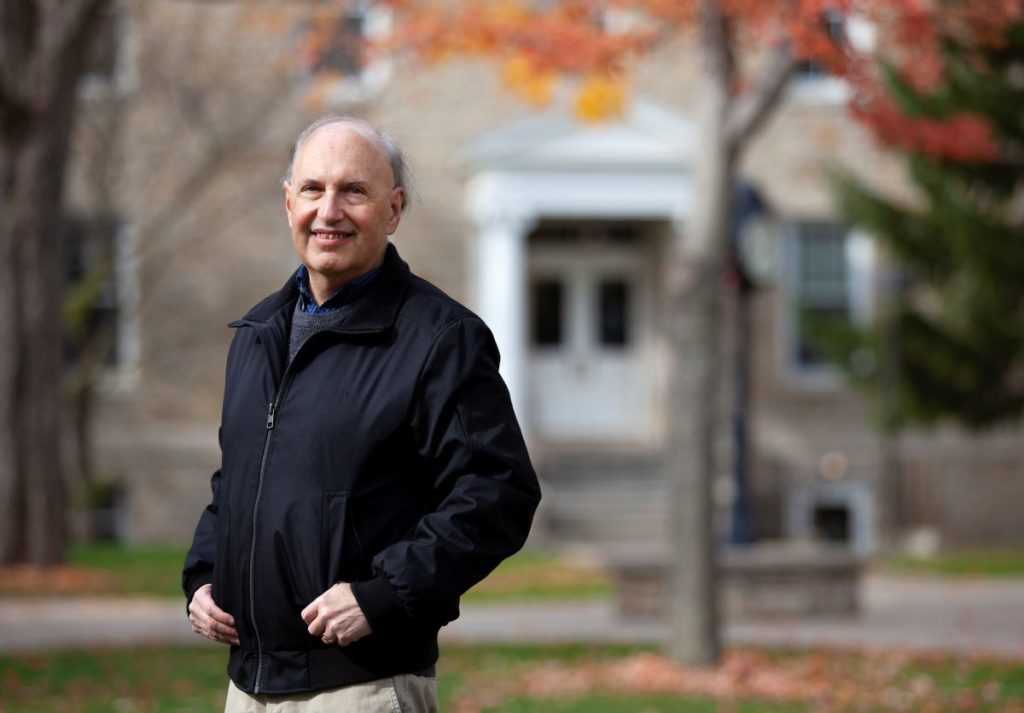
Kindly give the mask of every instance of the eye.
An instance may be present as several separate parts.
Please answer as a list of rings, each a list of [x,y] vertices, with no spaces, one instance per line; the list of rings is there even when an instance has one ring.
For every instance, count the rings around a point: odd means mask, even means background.
[[[301,185],[300,192],[304,194],[313,193],[317,193],[322,190],[319,185],[315,184],[308,183]]]

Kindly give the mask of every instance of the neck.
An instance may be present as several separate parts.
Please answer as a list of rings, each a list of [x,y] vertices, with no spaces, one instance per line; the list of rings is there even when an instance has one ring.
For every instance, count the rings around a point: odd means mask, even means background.
[[[340,280],[331,280],[320,275],[315,274],[307,269],[307,282],[311,295],[318,305],[322,305],[347,284],[352,281],[356,277]]]

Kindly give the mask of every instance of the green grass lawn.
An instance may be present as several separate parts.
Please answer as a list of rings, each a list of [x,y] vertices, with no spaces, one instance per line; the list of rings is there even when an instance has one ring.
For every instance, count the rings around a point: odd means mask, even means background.
[[[597,565],[566,554],[529,550],[523,550],[500,564],[497,569],[464,596],[463,601],[468,603],[492,601],[526,600],[568,600],[607,597],[613,593],[613,584],[609,575],[604,569]]]
[[[737,689],[714,695],[665,690],[657,671],[659,658],[649,649],[620,645],[566,645],[554,646],[486,645],[444,647],[439,672],[439,695],[442,711],[487,711],[495,713],[657,713],[879,713],[896,710],[908,713],[944,713],[963,710],[981,713],[1024,713],[1024,664],[998,661],[821,652],[798,653],[747,649],[728,653],[725,664],[714,672],[696,675],[716,676],[739,688],[764,676],[771,695],[748,695]],[[226,687],[224,651],[214,646],[123,648],[0,657],[0,712],[13,713],[210,713],[221,711]],[[635,669],[645,662],[652,670],[609,683],[607,671]],[[552,690],[530,690],[544,680],[559,682]],[[818,692],[811,697],[800,693],[806,684]]]
[[[141,545],[123,546],[115,544],[93,543],[79,543],[72,547],[69,558],[70,563],[85,568],[113,573],[119,592],[128,594],[182,597],[181,570],[188,545]]]
[[[180,597],[180,569],[187,547],[183,545],[149,545],[127,546],[103,543],[79,543],[69,551],[69,565],[56,575],[48,572],[22,576],[4,572],[0,578],[0,595],[77,594],[105,594]],[[464,602],[569,600],[612,596],[613,585],[607,572],[599,566],[568,554],[531,550],[524,550],[503,563],[487,578],[466,594]],[[1024,577],[1024,549],[948,552],[926,560],[891,556],[874,564],[880,571],[956,577]]]
[[[987,577],[991,578],[1010,577],[1024,577],[1024,549],[999,549],[997,550],[971,550],[944,552],[928,558],[912,558],[908,556],[890,557],[880,561],[879,566],[883,571],[898,572],[914,574],[926,574],[957,577]]]
[[[30,581],[14,576],[0,576],[0,595],[59,594],[103,594],[181,597],[180,574],[187,545],[151,545],[123,546],[107,543],[79,543],[69,551],[68,566],[59,576],[42,575]],[[463,601],[472,602],[512,600],[571,599],[607,596],[612,592],[611,581],[601,568],[566,555],[525,550],[505,561],[485,580],[467,594]]]

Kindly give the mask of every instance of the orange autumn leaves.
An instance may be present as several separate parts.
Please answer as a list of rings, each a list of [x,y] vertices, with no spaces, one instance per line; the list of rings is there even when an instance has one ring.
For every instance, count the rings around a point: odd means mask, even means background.
[[[495,60],[501,68],[503,85],[535,106],[549,103],[561,87],[571,94],[577,117],[592,122],[621,114],[628,102],[630,74],[636,61],[664,43],[685,35],[694,35],[698,24],[700,0],[461,0],[397,0],[404,16],[394,44],[433,62],[460,56],[482,57]],[[815,58],[836,73],[843,73],[842,48],[835,42],[823,17],[825,11],[851,11],[856,0],[718,0],[728,19],[737,51],[758,51],[786,39],[799,59]],[[737,87],[750,85],[740,77]]]
[[[495,61],[502,85],[534,106],[542,106],[568,93],[580,119],[594,121],[621,115],[629,99],[631,73],[637,60],[674,38],[698,35],[700,0],[377,0],[376,6],[390,8],[394,18],[389,35],[367,44],[366,51],[408,53],[432,63],[460,57],[481,58]],[[966,116],[956,117],[954,122],[914,123],[883,102],[879,67],[882,60],[895,64],[913,86],[926,87],[941,81],[939,38],[951,28],[975,42],[998,42],[1007,24],[1024,11],[1020,0],[716,0],[726,16],[733,55],[755,55],[784,41],[798,60],[813,59],[833,75],[847,77],[854,92],[853,115],[868,124],[883,141],[901,143],[923,135],[938,150],[969,150],[980,156],[989,150],[982,120]],[[830,15],[867,23],[876,39],[874,47],[859,47],[835,34],[827,19]],[[754,72],[736,77],[734,90],[738,96],[757,84],[757,63],[738,62],[736,67]],[[317,16],[341,15],[354,0],[323,0],[313,4]],[[310,54],[322,50],[324,32],[313,30],[307,40]],[[947,141],[948,135],[965,131],[969,141]]]
[[[497,59],[501,63],[503,85],[534,105],[541,106],[551,101],[561,81],[566,79],[575,86],[575,102],[577,113],[582,119],[595,120],[619,113],[625,108],[627,67],[632,59],[649,49],[657,34],[650,25],[608,27],[609,15],[621,3],[592,0],[568,0],[540,5],[510,0],[447,3],[442,7],[412,3],[405,4],[407,12],[399,40],[403,48],[412,49],[433,62],[456,56],[473,56]]]
[[[635,61],[666,41],[694,32],[699,6],[698,0],[560,0],[556,2],[535,2],[528,0],[453,0],[446,2],[419,2],[403,0],[404,21],[396,42],[433,62],[457,56],[487,57],[500,63],[504,86],[536,106],[550,102],[561,84],[572,94],[576,115],[584,120],[595,121],[621,114],[628,101],[630,72]],[[825,7],[848,6],[853,0],[721,0],[738,35],[774,43],[787,34],[800,37],[792,43],[799,56],[821,56],[836,49],[820,16]]]
[[[643,702],[659,697],[662,704],[648,703],[652,710],[691,709],[706,701],[706,708],[721,711],[794,709],[833,713],[856,711],[915,711],[924,713],[977,712],[1024,713],[1024,699],[1009,681],[1019,668],[1018,662],[991,658],[918,655],[897,651],[845,652],[823,648],[789,652],[730,647],[719,666],[704,668],[688,667],[653,653],[638,651],[619,656],[596,652],[573,660],[539,658],[498,667],[478,664],[456,688],[450,708],[457,713],[476,713],[501,707],[519,710],[584,709],[584,702],[612,698],[622,709],[647,710]]]

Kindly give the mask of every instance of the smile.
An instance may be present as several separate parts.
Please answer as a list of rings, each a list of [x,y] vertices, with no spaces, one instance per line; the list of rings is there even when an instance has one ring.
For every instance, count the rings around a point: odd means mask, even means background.
[[[338,231],[313,231],[313,237],[319,242],[329,244],[333,244],[354,238],[354,232]]]

